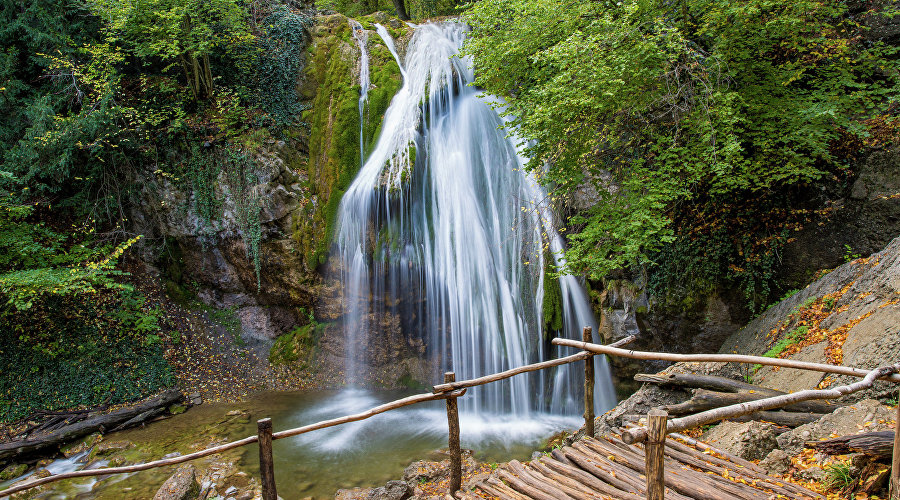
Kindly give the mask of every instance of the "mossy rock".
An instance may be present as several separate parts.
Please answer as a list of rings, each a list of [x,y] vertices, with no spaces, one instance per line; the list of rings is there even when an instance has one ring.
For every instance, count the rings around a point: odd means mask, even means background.
[[[29,469],[27,464],[10,464],[0,472],[0,481],[7,481],[18,477],[24,474]]]
[[[360,169],[360,132],[362,128],[363,146],[367,152],[372,150],[380,133],[384,114],[392,99],[402,84],[400,68],[379,36],[370,36],[367,47],[370,59],[370,88],[361,127],[358,104],[360,93],[358,77],[355,71],[359,57],[359,51],[351,41],[348,20],[342,17],[329,16],[322,19],[323,27],[313,30],[314,38],[308,53],[308,62],[301,91],[310,102],[311,107],[304,115],[304,120],[310,124],[309,157],[306,167],[311,191],[317,198],[301,217],[296,217],[293,229],[294,239],[310,268],[324,264],[333,234],[341,199]]]
[[[173,415],[177,415],[183,413],[188,409],[185,405],[177,404],[173,404],[168,408],[168,412]]]
[[[315,347],[324,329],[324,325],[316,323],[312,323],[296,328],[290,332],[277,338],[269,354],[269,363],[277,365],[286,365],[298,363],[302,365],[301,368],[308,366],[313,356]]]
[[[61,453],[67,458],[88,450],[95,446],[100,441],[102,437],[99,433],[94,433],[84,438],[60,448]]]

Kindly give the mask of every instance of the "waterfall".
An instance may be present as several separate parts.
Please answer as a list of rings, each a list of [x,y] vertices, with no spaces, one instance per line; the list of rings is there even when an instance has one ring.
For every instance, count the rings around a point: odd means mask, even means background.
[[[340,203],[334,251],[339,260],[344,302],[348,382],[362,382],[369,336],[378,334],[386,314],[400,318],[403,331],[424,337],[430,355],[440,360],[442,371],[455,371],[458,379],[472,378],[546,359],[550,352],[549,337],[559,335],[580,339],[582,325],[597,328],[585,292],[575,277],[562,275],[559,282],[565,324],[562,332],[543,332],[542,319],[545,241],[560,266],[562,243],[544,205],[545,193],[526,172],[514,142],[502,128],[503,120],[469,83],[473,81],[472,65],[458,54],[467,30],[462,24],[418,25],[406,53],[403,84],[385,113],[380,137]],[[471,390],[460,402],[463,411],[479,413],[512,413],[523,417],[533,412],[580,413],[581,367],[577,364],[560,367],[554,373],[534,372]],[[615,404],[607,366],[598,362],[598,408],[604,410]],[[386,29],[377,30],[396,57]]]
[[[376,23],[375,25],[377,34],[379,35],[394,58],[400,68],[401,76],[405,79],[406,77],[404,67],[397,53],[393,38],[391,36],[383,25]]]
[[[364,139],[364,110],[368,97],[369,88],[371,84],[370,80],[369,59],[367,48],[368,37],[367,33],[357,21],[350,20],[351,31],[356,41],[360,51],[360,95],[358,104],[360,121],[359,141],[360,155],[360,163],[361,165],[365,162]]]

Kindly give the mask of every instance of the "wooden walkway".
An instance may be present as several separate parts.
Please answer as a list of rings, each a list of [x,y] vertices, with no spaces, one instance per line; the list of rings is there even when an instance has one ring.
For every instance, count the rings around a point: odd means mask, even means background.
[[[559,500],[604,499],[646,500],[645,460],[643,447],[627,445],[614,435],[597,439],[586,438],[525,464],[514,461],[497,470],[488,478],[475,485],[475,492],[484,496],[509,500]],[[711,455],[668,437],[665,448],[665,467],[666,499],[726,500],[731,499],[751,500],[821,498],[822,496],[803,487],[768,476],[761,467],[746,461],[737,462]]]

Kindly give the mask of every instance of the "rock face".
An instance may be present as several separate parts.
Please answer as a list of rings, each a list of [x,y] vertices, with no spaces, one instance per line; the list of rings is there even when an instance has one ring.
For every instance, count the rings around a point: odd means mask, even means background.
[[[799,326],[815,327],[803,342],[801,349],[789,358],[794,359],[837,362],[844,365],[870,369],[900,361],[900,333],[896,326],[900,319],[900,238],[895,238],[884,250],[864,259],[858,259],[841,266],[793,296],[772,307],[730,338],[723,346],[720,352],[724,353],[736,351],[747,354],[762,355],[790,332],[796,332]],[[754,382],[779,390],[789,391],[814,387],[824,380],[824,374],[788,369],[774,369],[766,367],[753,374]],[[872,389],[849,396],[845,400],[849,402],[872,397],[884,397],[897,389],[890,384],[877,383]],[[828,386],[842,385],[855,380],[848,377],[834,376],[827,381]],[[802,318],[804,310],[823,310],[812,320]]]
[[[132,232],[144,235],[143,260],[164,278],[170,297],[196,297],[211,307],[232,310],[239,321],[240,336],[264,358],[275,339],[306,323],[311,312],[321,321],[336,321],[341,318],[331,310],[341,305],[326,302],[333,296],[325,287],[321,274],[329,249],[338,203],[359,168],[360,119],[358,111],[360,51],[350,38],[348,19],[338,14],[318,17],[310,32],[305,68],[298,77],[297,90],[308,109],[302,119],[310,125],[289,130],[283,140],[267,136],[265,131],[255,131],[248,136],[198,143],[192,151],[172,151],[177,158],[171,164],[189,164],[183,177],[166,171],[177,168],[167,163],[150,168],[138,184],[142,186],[129,216]],[[365,147],[372,147],[380,129],[381,117],[402,82],[396,62],[372,26],[373,19],[360,19],[367,31],[372,81],[363,126]],[[380,13],[377,20],[389,28],[402,52],[413,29]],[[247,161],[236,174],[229,170],[228,151],[238,151]],[[254,261],[253,248],[258,243],[259,275]],[[200,167],[191,163],[200,158]]]
[[[748,460],[759,460],[764,458],[773,450],[779,446],[776,440],[776,428],[773,424],[761,422],[738,423],[726,421],[721,423],[703,435],[701,440],[723,450]]]

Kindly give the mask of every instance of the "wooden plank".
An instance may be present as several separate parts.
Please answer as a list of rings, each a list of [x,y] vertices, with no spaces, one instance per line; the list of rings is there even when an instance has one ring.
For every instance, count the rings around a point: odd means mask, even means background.
[[[643,495],[636,494],[633,486],[626,482],[618,480],[612,475],[613,481],[606,481],[610,476],[604,473],[604,477],[590,472],[580,468],[575,468],[554,460],[549,460],[543,463],[549,467],[567,475],[590,487],[607,495],[624,500],[644,500]]]
[[[511,473],[503,469],[498,469],[497,472],[498,477],[508,484],[513,489],[535,500],[558,500],[562,499],[569,500],[569,497],[564,495],[558,496],[548,494],[543,491],[532,486],[523,480],[515,476]]]
[[[528,497],[516,491],[495,477],[491,477],[486,480],[486,483],[501,493],[501,498],[508,498],[514,500],[529,500],[530,497]]]
[[[573,487],[572,481],[566,481],[564,477],[550,471],[546,474],[533,464],[530,464],[526,469],[527,473],[540,482],[561,492],[576,500],[595,500],[601,497],[597,492],[585,491],[581,488]]]
[[[596,476],[605,482],[627,491],[624,483],[628,485],[630,490],[646,495],[646,483],[636,472],[620,463],[601,457],[591,456],[581,443],[574,443],[572,447],[565,450],[565,454],[582,469]]]
[[[559,500],[568,500],[572,498],[561,490],[554,484],[550,484],[531,474],[524,467],[518,460],[513,460],[508,463],[508,470],[517,476],[521,480],[525,482],[532,487],[542,491],[548,495]]]
[[[728,498],[767,500],[767,496],[763,495],[757,490],[753,490],[752,493],[745,492],[738,488],[723,487],[721,483],[717,483],[706,475],[683,469],[678,469],[666,463],[665,476],[665,484],[679,493],[700,500],[720,500]],[[612,454],[624,464],[640,473],[645,475],[645,465],[643,456],[633,451],[629,452],[604,440],[586,440],[582,441],[588,446],[596,448],[597,452]]]

